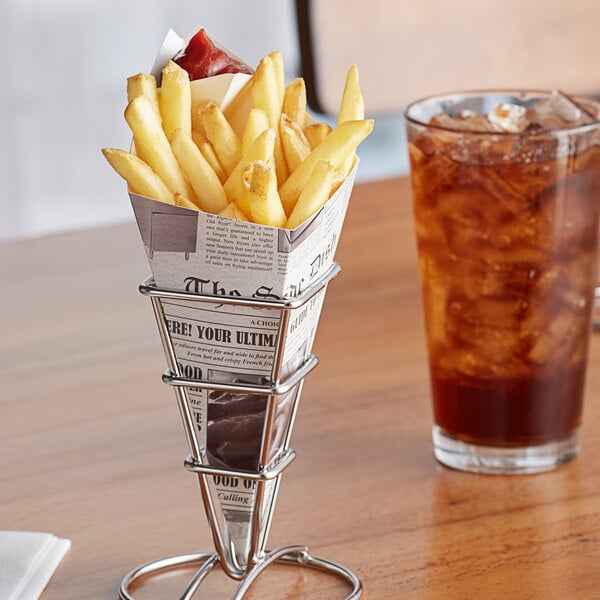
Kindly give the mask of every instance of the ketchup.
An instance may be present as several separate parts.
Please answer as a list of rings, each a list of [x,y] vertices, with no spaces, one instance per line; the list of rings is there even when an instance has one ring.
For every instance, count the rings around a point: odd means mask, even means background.
[[[248,67],[239,61],[231,57],[225,52],[215,46],[206,33],[205,29],[200,29],[192,38],[183,52],[173,59],[177,64],[187,71],[191,81],[225,73],[244,73],[251,74],[252,72]]]

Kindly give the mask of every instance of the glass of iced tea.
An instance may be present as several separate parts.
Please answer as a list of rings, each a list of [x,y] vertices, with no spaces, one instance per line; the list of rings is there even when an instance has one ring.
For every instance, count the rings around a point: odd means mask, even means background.
[[[420,277],[426,327],[434,417],[433,438],[435,457],[444,464],[463,470],[487,473],[531,473],[551,469],[574,458],[578,451],[587,358],[596,280],[600,193],[600,105],[593,101],[556,92],[489,91],[452,94],[420,100],[407,107],[406,117]]]

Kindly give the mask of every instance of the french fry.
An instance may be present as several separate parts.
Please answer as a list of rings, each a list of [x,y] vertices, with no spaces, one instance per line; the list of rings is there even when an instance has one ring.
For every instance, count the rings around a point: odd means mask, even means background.
[[[264,131],[269,128],[269,122],[266,113],[263,109],[253,108],[249,113],[245,128],[242,137],[242,153],[245,153],[255,139]]]
[[[283,227],[286,221],[286,217],[277,189],[277,178],[272,162],[256,161],[253,165],[252,174],[248,192],[251,218],[256,223],[276,227]]]
[[[201,108],[200,117],[206,137],[214,149],[227,174],[231,173],[242,157],[242,145],[239,138],[232,128],[215,102],[211,101]]]
[[[159,104],[156,80],[154,76],[142,73],[139,73],[127,78],[127,98],[129,102],[138,96],[145,96],[150,100],[158,115],[160,115]]]
[[[240,210],[234,202],[230,202],[218,215],[229,218],[248,222],[248,218]]]
[[[192,129],[192,139],[201,152],[204,157],[218,177],[221,183],[225,182],[227,178],[227,175],[216,154],[213,147],[211,145],[201,133],[195,129]]]
[[[265,56],[260,62],[253,76],[253,82],[251,90],[254,107],[262,109],[266,112],[270,127],[276,128],[278,124],[281,111],[281,102],[279,98],[278,84],[278,80],[274,63],[270,56]]]
[[[129,103],[125,111],[125,118],[132,131],[136,147],[140,150],[144,160],[163,181],[173,194],[179,193],[188,198],[195,199],[194,192],[184,176],[177,162],[161,125],[160,121],[153,108],[150,101],[144,96],[138,96]]]
[[[280,51],[276,51],[267,55],[271,58],[275,75],[276,86],[278,97],[279,109],[280,113],[284,97],[285,80],[284,65],[282,55]]]
[[[259,135],[244,154],[242,158],[223,186],[225,192],[229,201],[236,203],[238,207],[246,216],[250,216],[250,212],[248,200],[247,189],[244,184],[243,175],[246,168],[252,163],[257,160],[268,161],[272,159],[275,140],[275,131],[269,128]]]
[[[192,130],[195,130],[202,134],[206,140],[206,133],[205,133],[201,117],[202,111],[208,104],[211,100],[204,98],[196,99],[198,98],[192,98],[192,105],[191,116]]]
[[[282,107],[282,111],[303,130],[306,126],[306,115],[307,103],[305,82],[303,78],[296,78],[289,83],[285,89]]]
[[[205,137],[202,132],[197,130],[197,129],[192,128],[192,130],[191,135],[194,142],[198,148],[200,148],[202,144],[206,143],[207,141]]]
[[[354,64],[349,70],[347,74],[338,117],[338,124],[347,121],[364,119],[365,115],[364,102],[359,84],[358,68]]]
[[[282,112],[279,129],[284,154],[289,172],[293,172],[304,160],[310,153],[310,146],[298,124]]]
[[[278,182],[281,184],[288,178],[289,172],[285,158],[282,142],[277,127],[277,131],[274,146],[274,160]]]
[[[314,168],[287,221],[284,226],[289,229],[294,229],[315,213],[326,203],[330,196],[335,174],[335,168],[330,164],[324,161],[318,161]]]
[[[347,178],[347,174],[341,173],[339,169],[336,169],[333,176],[332,188],[330,193],[330,197],[335,193],[344,182]]]
[[[188,199],[179,194],[175,195],[175,205],[179,206],[193,210],[199,211],[200,209],[196,204],[192,202]]]
[[[168,61],[162,71],[162,78],[161,89],[159,99],[159,105],[163,129],[168,140],[169,140],[175,130],[181,129],[191,136],[191,92],[189,76],[187,72],[173,61]]]
[[[286,214],[290,215],[295,203],[304,187],[305,187],[314,167],[319,160],[331,163],[335,168],[339,167],[347,156],[354,151],[359,144],[370,134],[373,128],[373,119],[364,120],[347,121],[338,125],[308,156],[290,176],[280,188],[280,195]]]
[[[360,88],[358,70],[357,66],[353,65],[348,71],[343,92],[340,108],[338,115],[338,124],[343,122],[364,119],[365,113],[364,106],[364,102]],[[355,152],[352,152],[344,161],[342,165],[340,165],[339,170],[344,177],[350,172],[356,159]]]
[[[224,190],[218,177],[190,136],[180,128],[173,133],[171,141],[171,146],[177,160],[194,191],[196,196],[196,204],[204,211],[216,214],[225,208],[228,202]]]
[[[278,128],[283,98],[280,92],[280,74],[276,65],[271,55],[267,55],[261,60],[253,76],[252,95],[254,107],[263,109],[266,112],[270,127],[274,129],[276,133],[274,155],[276,171],[279,184],[283,183],[288,177],[288,172],[281,141],[279,135]]]
[[[169,190],[160,177],[144,162],[136,156],[123,150],[112,148],[104,148],[102,151],[103,155],[116,172],[127,181],[130,191],[137,194],[150,198],[172,204],[174,203],[174,196]]]
[[[309,144],[312,151],[332,132],[332,128],[329,124],[325,123],[316,123],[307,126],[302,130]]]
[[[129,102],[134,98],[138,96],[145,96],[149,99],[159,118],[162,121],[160,114],[158,94],[155,76],[139,73],[138,74],[131,76],[127,79],[127,97]],[[135,148],[135,144],[133,150],[137,156],[144,160],[144,158],[139,148]]]
[[[210,142],[206,141],[200,146],[200,150],[207,161],[211,166],[217,175],[223,185],[227,179],[227,174],[225,170],[221,164],[215,151]]]

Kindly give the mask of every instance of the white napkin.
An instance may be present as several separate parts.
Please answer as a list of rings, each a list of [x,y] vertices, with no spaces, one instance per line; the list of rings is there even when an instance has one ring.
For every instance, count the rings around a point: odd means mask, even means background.
[[[70,540],[58,538],[50,533],[14,531],[0,531],[0,599],[5,600],[37,600],[40,596],[71,544]]]

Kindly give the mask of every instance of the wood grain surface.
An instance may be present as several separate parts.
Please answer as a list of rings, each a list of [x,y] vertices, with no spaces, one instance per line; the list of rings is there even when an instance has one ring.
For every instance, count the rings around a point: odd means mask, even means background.
[[[330,284],[314,349],[321,363],[307,378],[292,441],[298,457],[284,474],[269,545],[307,544],[315,555],[345,564],[359,574],[368,600],[561,599],[600,598],[600,333],[592,338],[581,455],[574,462],[551,473],[532,476],[483,476],[450,471],[433,460],[430,437],[431,412],[408,183],[404,178],[357,186],[354,193],[337,256],[343,272]],[[212,548],[196,480],[181,465],[188,452],[173,392],[159,380],[165,364],[149,301],[136,290],[149,271],[135,226],[130,224],[0,246],[1,309],[0,314],[0,529],[48,531],[72,540],[72,547],[42,596],[43,600],[115,600],[121,578],[134,566],[164,556]],[[274,567],[250,592],[250,599],[344,599],[345,584],[309,570]],[[138,590],[140,600],[176,599],[182,591],[182,574],[173,574]],[[221,572],[211,574],[199,598],[226,599],[234,586]]]

